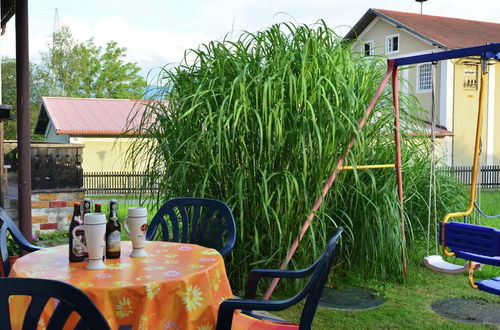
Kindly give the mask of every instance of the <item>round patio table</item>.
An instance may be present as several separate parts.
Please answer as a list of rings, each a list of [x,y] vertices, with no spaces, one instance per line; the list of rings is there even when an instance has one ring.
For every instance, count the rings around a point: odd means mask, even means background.
[[[145,247],[148,257],[138,258],[130,258],[131,242],[122,242],[121,258],[117,259],[108,259],[104,262],[108,268],[99,270],[86,270],[86,262],[68,263],[68,245],[44,249],[22,257],[14,264],[10,276],[15,277],[52,279],[67,282],[84,291],[90,298],[108,321],[113,330],[123,326],[131,326],[135,329],[211,329],[215,328],[218,306],[225,299],[233,297],[226,273],[223,257],[215,250],[192,244],[149,241]],[[14,312],[22,315],[13,315],[13,322],[23,317],[25,309],[17,307]],[[47,324],[48,317],[42,316],[39,328]]]

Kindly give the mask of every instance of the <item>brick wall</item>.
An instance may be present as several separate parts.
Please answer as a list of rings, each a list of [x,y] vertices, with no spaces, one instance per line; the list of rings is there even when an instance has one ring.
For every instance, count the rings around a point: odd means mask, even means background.
[[[52,231],[57,229],[63,231],[68,230],[73,210],[74,202],[83,202],[84,195],[83,191],[67,191],[63,192],[48,192],[32,193],[31,201],[32,205],[32,228],[34,233],[36,230],[47,231]]]

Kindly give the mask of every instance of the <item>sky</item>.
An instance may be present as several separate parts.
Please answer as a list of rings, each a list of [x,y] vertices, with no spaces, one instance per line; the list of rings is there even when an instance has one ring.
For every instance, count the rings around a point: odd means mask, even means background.
[[[55,24],[55,13],[57,8],[60,25],[68,25],[76,40],[83,41],[93,38],[96,44],[103,47],[111,40],[116,41],[120,47],[127,47],[127,61],[136,62],[142,70],[141,74],[151,81],[157,68],[167,65],[174,65],[182,60],[184,51],[190,48],[196,48],[201,44],[214,40],[220,40],[227,35],[235,39],[242,31],[258,31],[279,22],[292,22],[302,24],[312,24],[322,19],[342,37],[355,24],[370,7],[416,13],[420,13],[420,4],[412,0],[342,0],[174,0],[143,0],[139,1],[121,0],[31,0],[29,4],[30,57],[32,61],[39,61],[41,52],[47,52]],[[500,23],[500,0],[429,0],[423,3],[423,13],[426,14]],[[12,18],[7,25],[6,34],[0,38],[0,51],[3,56],[15,57],[15,24]]]

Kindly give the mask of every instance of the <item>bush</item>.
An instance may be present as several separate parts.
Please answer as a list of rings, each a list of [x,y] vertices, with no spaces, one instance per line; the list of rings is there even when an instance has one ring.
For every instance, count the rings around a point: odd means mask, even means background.
[[[277,267],[285,255],[340,156],[344,153],[351,136],[356,133],[358,141],[347,160],[349,164],[394,163],[392,94],[389,88],[385,89],[363,134],[357,134],[358,123],[384,74],[386,66],[383,59],[353,56],[348,45],[321,21],[313,27],[283,23],[257,33],[244,33],[235,41],[212,42],[189,52],[182,64],[171,70],[165,69],[159,78],[164,83],[159,96],[169,102],[150,102],[139,127],[148,132],[146,139],[138,139],[129,154],[136,167],[143,165],[149,174],[149,185],[159,184],[161,193],[156,197],[157,204],[175,196],[204,196],[223,200],[231,206],[237,220],[238,240],[228,264],[233,283],[241,289],[249,269],[256,267]],[[292,262],[295,269],[309,265],[323,249],[335,227],[341,225],[346,227],[339,261],[368,277],[399,278],[402,270],[401,254],[403,248],[394,169],[342,172],[314,220]],[[416,238],[423,233],[428,191],[429,150],[426,138],[405,138],[402,148],[404,167],[407,243],[410,253]],[[414,98],[402,94],[400,100],[404,130],[419,130],[418,113],[420,107]],[[455,184],[446,179],[438,183],[441,194],[439,204],[441,213],[456,195]],[[151,155],[146,161],[135,157],[145,154]]]

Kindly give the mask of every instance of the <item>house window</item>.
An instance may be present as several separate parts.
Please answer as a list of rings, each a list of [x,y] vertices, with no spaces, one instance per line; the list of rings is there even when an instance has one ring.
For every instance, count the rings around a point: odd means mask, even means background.
[[[368,41],[363,44],[363,48],[362,50],[365,56],[369,56],[373,55],[373,41]]]
[[[422,64],[417,67],[417,92],[430,92],[432,89],[432,68],[431,64]]]
[[[386,53],[394,53],[399,51],[399,35],[391,35],[386,37]]]

